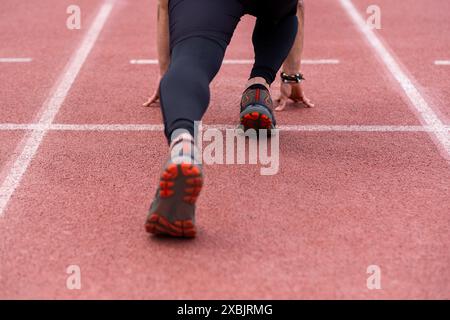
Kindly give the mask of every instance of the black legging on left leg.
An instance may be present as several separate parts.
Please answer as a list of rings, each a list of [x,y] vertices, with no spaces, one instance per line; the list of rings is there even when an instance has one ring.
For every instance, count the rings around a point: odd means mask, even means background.
[[[191,135],[194,136],[194,121],[200,121],[207,109],[210,99],[210,94],[209,85],[219,70],[223,59],[225,50],[215,42],[206,38],[200,37],[192,37],[176,45],[172,50],[170,67],[160,83],[160,93],[162,110],[165,126],[165,134],[170,143],[170,138],[173,131],[177,129],[183,129],[188,130]]]

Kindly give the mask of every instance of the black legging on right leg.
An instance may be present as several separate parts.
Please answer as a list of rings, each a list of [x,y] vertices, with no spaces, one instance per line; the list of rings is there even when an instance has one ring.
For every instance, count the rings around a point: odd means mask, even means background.
[[[257,77],[261,77],[265,79],[268,84],[271,84],[275,79],[277,73],[284,61],[288,55],[295,40],[298,29],[298,20],[295,14],[286,17],[277,23],[269,19],[258,18],[254,29],[252,39],[255,55],[255,61],[250,78]]]

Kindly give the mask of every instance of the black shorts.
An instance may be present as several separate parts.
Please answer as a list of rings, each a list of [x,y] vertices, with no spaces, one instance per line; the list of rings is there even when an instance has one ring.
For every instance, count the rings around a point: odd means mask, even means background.
[[[298,0],[169,0],[170,45],[172,49],[178,43],[183,40],[192,37],[199,36],[208,38],[217,42],[225,49],[230,42],[234,31],[238,23],[243,15],[249,14],[261,19],[275,23],[289,15],[296,15]]]

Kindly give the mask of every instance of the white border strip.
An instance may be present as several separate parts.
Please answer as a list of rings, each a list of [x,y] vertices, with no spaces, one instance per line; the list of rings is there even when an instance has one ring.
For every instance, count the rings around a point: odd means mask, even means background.
[[[30,58],[1,58],[0,56],[0,63],[23,63],[30,62],[34,59]]]
[[[340,61],[336,59],[318,59],[314,60],[308,59],[304,59],[306,60],[302,60],[302,64],[309,65],[335,65],[340,63]],[[253,65],[254,61],[255,60],[245,59],[225,59],[222,64],[231,65]],[[158,60],[156,59],[132,59],[129,64],[146,65],[154,65],[158,64]]]
[[[163,131],[164,128],[162,124],[52,124],[48,125],[36,124],[6,124],[0,124],[0,131],[89,131],[120,131],[124,132],[143,131]],[[306,132],[310,131],[315,132],[435,132],[435,128],[428,126],[412,126],[390,125],[282,125],[278,127],[281,131],[302,132]],[[203,125],[203,129],[217,129],[221,130],[232,129],[236,129],[237,125],[218,124],[214,125]],[[450,126],[444,126],[444,132],[450,131]]]
[[[338,0],[359,30],[365,37],[373,49],[393,76],[397,81],[409,99],[412,105],[418,113],[420,120],[424,122],[427,126],[434,128],[432,132],[447,154],[447,156],[450,156],[450,135],[446,132],[444,123],[439,118],[429,105],[419,90],[396,61],[371,28],[367,25],[365,21],[358,12],[351,0]]]
[[[54,90],[42,106],[42,114],[37,123],[43,130],[33,130],[23,144],[23,149],[13,164],[8,174],[0,187],[0,217],[3,216],[7,205],[12,195],[19,185],[25,172],[29,166],[39,147],[42,141],[64,101],[70,89],[83,65],[92,49],[113,7],[112,3],[106,1],[102,6],[76,52],[74,53],[59,79],[55,85]]]
[[[440,66],[450,66],[450,60],[436,60],[434,63],[435,65]]]

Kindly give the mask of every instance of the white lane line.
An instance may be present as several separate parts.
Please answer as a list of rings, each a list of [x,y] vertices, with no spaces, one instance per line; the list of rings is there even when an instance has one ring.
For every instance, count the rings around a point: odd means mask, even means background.
[[[32,60],[32,58],[16,58],[8,57],[10,58],[4,57],[0,57],[0,63],[24,63],[31,62]]]
[[[130,64],[149,64],[154,65],[158,64],[158,60],[156,59],[132,59],[131,61],[130,59]]]
[[[51,126],[51,130],[72,131],[163,131],[165,127],[161,124],[157,124],[153,125],[149,124],[108,124],[104,125],[100,124],[83,124],[79,125],[67,124],[56,124]]]
[[[419,126],[404,126],[382,125],[304,125],[300,126],[296,125],[282,125],[279,130],[290,131],[321,131],[325,132],[329,131],[346,132],[425,132],[432,131],[435,129],[431,127]]]
[[[450,66],[450,60],[436,60],[434,63],[435,65],[440,66]]]
[[[13,193],[20,184],[23,176],[36,153],[47,131],[46,129],[50,126],[64,101],[72,85],[95,43],[113,7],[113,2],[105,2],[102,6],[76,52],[74,53],[59,79],[55,85],[54,89],[49,97],[43,104],[40,118],[37,124],[43,128],[43,130],[33,130],[23,143],[23,149],[17,158],[14,162],[0,188],[0,217],[3,215],[7,205]]]
[[[424,122],[426,125],[434,128],[433,134],[446,152],[448,158],[450,155],[450,135],[445,130],[445,126],[443,123],[429,105],[419,90],[408,76],[402,69],[393,56],[389,52],[372,29],[367,25],[365,20],[361,16],[353,4],[351,0],[339,0],[342,6],[353,21],[359,30],[365,37],[373,49],[393,76],[398,82],[409,99],[412,105],[418,113],[420,120]]]
[[[121,131],[125,132],[140,131],[163,131],[164,128],[162,124],[52,124],[48,125],[42,124],[6,124],[0,124],[0,131],[18,131],[22,130],[37,131]],[[434,132],[436,128],[429,126],[418,126],[384,125],[281,125],[277,127],[282,131],[303,132],[313,131],[318,132]],[[203,125],[203,129],[218,129],[222,130],[229,129],[236,129],[237,125],[221,124],[214,125]],[[450,126],[445,126],[443,131],[450,132]]]
[[[340,61],[336,59],[318,59],[314,60],[310,59],[304,59],[306,60],[302,60],[302,64],[309,65],[324,65],[331,64],[331,65],[340,63]],[[254,62],[254,60],[246,59],[225,59],[222,64],[233,65],[252,65]],[[154,65],[158,64],[158,60],[156,59],[132,59],[129,64],[145,65],[149,64],[150,65]]]

